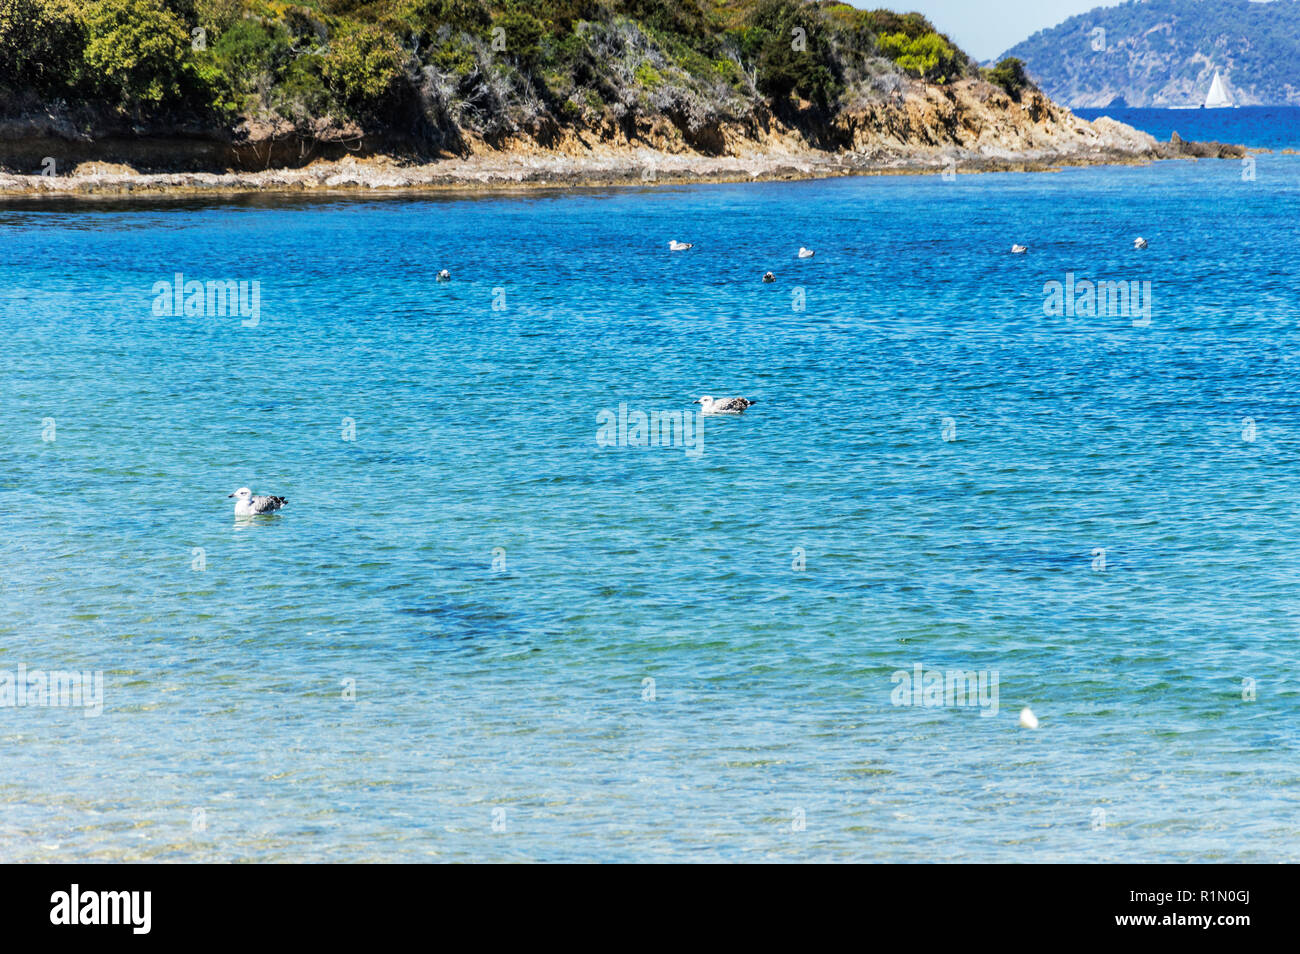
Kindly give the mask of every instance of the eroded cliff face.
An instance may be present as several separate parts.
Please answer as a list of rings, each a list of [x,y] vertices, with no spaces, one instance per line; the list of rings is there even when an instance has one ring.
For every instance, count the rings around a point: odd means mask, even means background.
[[[742,122],[716,123],[697,129],[668,117],[644,117],[624,123],[607,122],[593,129],[563,129],[550,124],[537,135],[530,133],[491,143],[468,137],[466,156],[489,156],[510,153],[579,156],[598,152],[645,149],[674,156],[747,157],[775,154],[882,155],[919,156],[931,152],[964,152],[992,158],[1057,154],[1065,157],[1104,152],[1130,154],[1133,158],[1154,157],[1159,147],[1153,137],[1111,120],[1087,122],[1036,91],[1026,91],[1018,100],[983,80],[963,80],[945,87],[911,82],[891,97],[843,109],[827,120],[807,102],[779,114],[763,108]]]
[[[912,84],[899,102],[875,104],[840,117],[850,148],[859,152],[886,150],[956,149],[990,157],[1009,158],[1018,155],[1055,153],[1065,157],[1095,152],[1131,153],[1135,157],[1156,154],[1157,143],[1151,136],[1110,120],[1091,123],[1054,103],[1040,92],[1029,90],[1016,100],[998,87],[979,80],[965,80],[946,87]]]
[[[563,129],[552,122],[492,144],[473,137],[466,137],[466,156],[488,156],[506,153],[536,154],[544,151],[572,157],[601,151],[647,149],[675,156],[746,157],[768,154],[822,153],[847,155],[892,153],[909,156],[955,150],[995,158],[1013,158],[1020,154],[1074,156],[1098,151],[1154,157],[1159,147],[1153,137],[1113,121],[1087,122],[1035,90],[1027,90],[1017,99],[984,80],[966,79],[943,87],[912,80],[889,96],[842,109],[829,118],[804,101],[780,113],[761,107],[743,121],[714,123],[697,128],[670,116],[640,117],[622,122],[606,121],[593,128]]]
[[[563,127],[547,116],[509,137],[489,141],[467,134],[460,138],[455,155],[430,156],[404,142],[369,138],[358,129],[324,127],[308,137],[287,125],[247,123],[226,139],[180,129],[173,136],[120,133],[96,139],[67,126],[40,120],[0,127],[0,194],[132,194],[277,190],[543,187],[802,178],[880,172],[994,171],[1004,169],[1042,169],[1071,164],[1127,163],[1177,157],[1236,157],[1245,149],[1213,143],[1164,142],[1110,119],[1084,121],[1037,91],[1027,89],[1017,99],[984,80],[968,79],[940,86],[915,81],[898,85],[889,95],[841,109],[828,118],[809,103],[791,103],[781,112],[758,108],[744,120],[693,127],[681,118],[661,115],[617,118],[578,127]]]
[[[1078,118],[1036,90],[1025,90],[1018,99],[982,79],[964,79],[944,86],[904,80],[887,93],[836,109],[816,109],[811,103],[790,101],[777,109],[759,103],[740,119],[693,122],[689,116],[660,113],[605,114],[587,123],[564,125],[545,112],[512,134],[488,140],[462,129],[447,138],[456,148],[431,151],[427,143],[371,134],[358,127],[325,122],[310,130],[274,119],[247,120],[234,130],[211,130],[201,126],[141,127],[49,113],[12,118],[0,124],[0,168],[12,173],[40,173],[53,161],[57,170],[70,170],[87,161],[122,164],[142,172],[241,172],[303,168],[317,161],[386,156],[411,165],[450,159],[552,155],[570,158],[642,150],[673,156],[721,158],[800,154],[834,156],[895,154],[910,157],[934,150],[958,150],[993,158],[1069,156],[1102,151],[1123,152],[1137,158],[1156,152],[1154,139],[1118,124],[1092,124]]]

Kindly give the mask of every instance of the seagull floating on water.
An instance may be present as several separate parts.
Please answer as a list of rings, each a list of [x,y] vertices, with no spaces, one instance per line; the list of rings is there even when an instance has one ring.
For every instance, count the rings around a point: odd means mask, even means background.
[[[450,274],[448,270],[444,269],[438,272],[437,277],[437,281],[441,282],[445,282],[450,280]]]
[[[775,277],[773,273],[769,271],[765,273],[762,279],[763,283],[771,283],[775,282]]]
[[[1135,249],[1146,249],[1148,246],[1148,242],[1142,237],[1140,236],[1135,239],[1133,245]]]
[[[674,240],[670,240],[669,247],[671,251],[681,251],[688,250],[693,247],[693,243],[685,243]]]
[[[1035,729],[1039,728],[1039,721],[1035,715],[1029,707],[1025,707],[1020,713],[1019,718],[1019,725],[1024,728]]]
[[[236,498],[235,509],[235,516],[247,516],[270,513],[279,510],[287,504],[287,499],[279,496],[263,495],[253,495],[250,489],[246,487],[242,487],[227,497]]]
[[[815,251],[801,246],[798,251],[798,258],[801,259],[814,257]]]
[[[706,415],[721,414],[741,414],[757,401],[741,397],[730,397],[716,399],[710,396],[706,395],[693,402],[702,405],[702,413]]]
[[[1028,247],[1024,245],[1014,244],[1013,245],[1010,251],[1014,254],[1023,254],[1028,251]]]

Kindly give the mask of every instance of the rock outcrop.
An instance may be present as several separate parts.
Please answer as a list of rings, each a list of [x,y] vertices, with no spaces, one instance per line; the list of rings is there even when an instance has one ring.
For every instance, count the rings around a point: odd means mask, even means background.
[[[693,181],[744,181],[897,172],[960,172],[1046,169],[1064,165],[1143,162],[1164,158],[1234,158],[1245,154],[1244,148],[1217,143],[1157,142],[1154,137],[1108,118],[1087,122],[1032,88],[1015,97],[983,79],[969,78],[942,86],[915,81],[901,84],[889,98],[844,109],[819,129],[798,116],[758,112],[749,122],[720,124],[695,135],[664,116],[590,131],[549,127],[496,140],[466,137],[462,155],[434,158],[384,149],[357,130],[325,129],[321,142],[308,144],[288,129],[271,124],[245,127],[239,142],[223,143],[192,136],[90,140],[52,121],[0,127],[0,138],[22,132],[4,144],[9,174],[0,174],[0,194],[137,195],[204,192],[535,188]],[[23,146],[21,162],[13,163],[15,142]]]

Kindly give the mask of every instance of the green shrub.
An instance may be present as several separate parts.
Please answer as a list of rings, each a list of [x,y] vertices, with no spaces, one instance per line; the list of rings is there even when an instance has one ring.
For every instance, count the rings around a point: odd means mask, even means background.
[[[711,71],[722,79],[729,85],[733,87],[740,87],[745,81],[740,67],[735,60],[728,58],[714,60],[711,66]]]
[[[374,26],[358,26],[344,31],[332,38],[329,50],[322,60],[321,72],[325,82],[346,105],[359,112],[368,112],[380,108],[389,97],[393,95],[403,74],[402,68],[406,58],[405,53],[394,37]]]
[[[924,79],[942,84],[955,76],[960,64],[957,52],[936,33],[930,32],[911,39],[905,33],[885,34],[879,37],[879,44],[882,51],[897,63],[899,67]]]
[[[82,15],[87,36],[84,57],[90,79],[108,99],[120,105],[135,108],[173,103],[181,99],[185,82],[192,74],[191,38],[183,23],[158,0],[93,0],[86,4]]]
[[[372,22],[383,17],[388,11],[389,3],[384,0],[322,0],[320,6],[329,14],[355,21],[367,21]]]
[[[322,67],[324,57],[316,54],[306,54],[293,59],[286,68],[279,83],[273,92],[273,105],[291,119],[304,122],[326,115],[332,106],[330,93],[324,81]]]
[[[396,19],[426,42],[432,42],[442,27],[451,27],[453,32],[461,31],[483,36],[492,19],[480,0],[405,0],[396,12]]]
[[[909,40],[918,39],[929,33],[935,32],[933,27],[925,17],[918,13],[898,13],[884,8],[871,11],[863,11],[864,20],[872,33],[878,35],[902,33]]]
[[[571,69],[585,57],[587,46],[584,38],[574,33],[567,33],[557,37],[553,37],[552,41],[546,49],[550,62],[557,66],[564,65]]]
[[[664,81],[662,75],[653,66],[646,62],[641,62],[634,71],[634,78],[638,86],[647,89],[655,89],[662,85]]]
[[[677,43],[671,51],[671,58],[678,67],[693,76],[702,77],[706,76],[711,72],[713,64],[711,59],[687,47]]]
[[[283,11],[280,22],[290,38],[292,46],[302,51],[313,51],[323,47],[327,40],[330,32],[324,20],[313,10],[302,7],[289,7]]]
[[[570,33],[578,21],[590,21],[598,18],[601,14],[600,0],[516,0],[519,5],[533,14],[550,27],[553,33],[560,34]]]
[[[0,83],[13,86],[23,86],[40,91],[55,91],[74,85],[82,71],[84,38],[81,27],[69,6],[60,0],[0,0]]]
[[[244,4],[241,0],[195,0],[193,7],[198,26],[209,32],[209,41],[217,34],[229,28],[243,16]]]
[[[820,22],[815,16],[815,10],[802,6],[794,0],[765,0],[754,12],[749,26],[732,35],[757,68],[759,90],[777,99],[782,99],[794,93],[824,108],[839,94],[839,80],[828,65],[836,63]]]
[[[473,48],[463,41],[459,34],[454,36],[446,43],[435,47],[428,60],[443,72],[465,77],[476,68],[477,62]]]
[[[1002,87],[1012,98],[1018,101],[1023,91],[1033,85],[1027,76],[1023,61],[1014,57],[1007,57],[985,73],[987,79],[991,82]]]
[[[209,47],[211,65],[223,88],[229,91],[228,98],[235,102],[261,88],[268,88],[279,75],[291,57],[288,32],[281,24],[267,25],[254,19],[240,19],[223,31]]]
[[[523,67],[532,67],[541,59],[541,40],[545,32],[543,25],[537,18],[521,10],[509,10],[495,18],[493,25],[493,32],[498,28],[504,31],[504,41],[505,49],[497,52],[509,60]]]
[[[670,36],[708,37],[711,25],[701,5],[685,0],[623,0],[621,5],[628,16],[639,21],[653,31]]]

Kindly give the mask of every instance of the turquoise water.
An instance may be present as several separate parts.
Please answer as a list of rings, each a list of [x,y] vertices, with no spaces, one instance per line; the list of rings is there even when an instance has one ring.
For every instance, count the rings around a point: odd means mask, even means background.
[[[1027,175],[895,177],[489,198],[281,199],[136,204],[12,203],[0,209],[3,441],[0,666],[104,671],[104,712],[1,706],[0,855],[6,860],[548,860],[1231,861],[1300,859],[1297,658],[1300,413],[1296,339],[1300,161],[1264,155],[1251,182],[1233,161]],[[674,447],[597,446],[600,410],[686,410],[700,393],[758,398],[743,418],[706,418],[702,454]],[[153,317],[154,285],[179,271],[194,278],[261,282],[256,327],[230,316]],[[895,706],[893,673],[917,666],[998,673],[999,708]],[[1043,286],[1075,277],[1151,283],[1151,318],[1046,316]],[[281,515],[237,522],[226,495],[241,485],[290,498]],[[1024,705],[1042,720],[1037,732],[1016,727]]]

